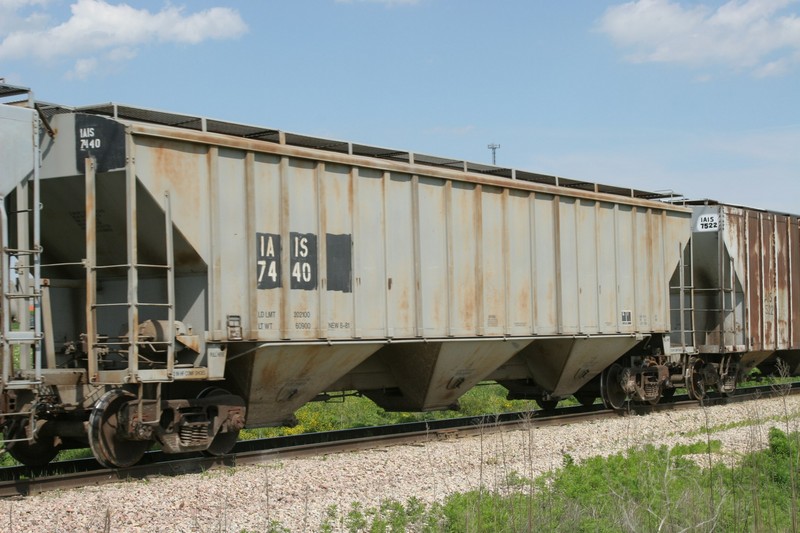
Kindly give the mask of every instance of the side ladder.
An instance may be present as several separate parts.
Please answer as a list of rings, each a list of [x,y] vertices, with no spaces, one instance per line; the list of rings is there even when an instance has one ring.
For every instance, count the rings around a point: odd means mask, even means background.
[[[168,193],[164,196],[166,264],[141,264],[138,259],[138,232],[136,216],[136,180],[132,162],[128,162],[126,170],[126,217],[127,263],[111,265],[98,265],[97,250],[96,185],[96,162],[90,157],[86,161],[86,260],[86,310],[87,316],[86,347],[88,355],[88,370],[90,383],[117,385],[125,383],[159,383],[172,381],[175,362],[174,340],[176,335],[175,324],[174,256],[170,199]],[[127,276],[127,297],[126,301],[98,302],[98,272],[111,269],[125,269]],[[163,302],[143,302],[139,300],[139,272],[144,269],[163,271],[166,278],[166,294]],[[98,329],[98,311],[111,307],[124,308],[127,312],[127,333],[115,338],[100,336]],[[163,340],[140,338],[140,310],[145,308],[166,310],[166,326]],[[105,369],[103,358],[111,351],[127,354],[127,368],[112,370]],[[162,364],[153,365],[147,362],[153,368],[141,368],[142,348],[146,345],[148,349],[166,354]]]
[[[41,259],[38,167],[36,168],[31,179],[17,186],[14,210],[10,214],[17,217],[17,243],[15,248],[10,247],[9,218],[4,199],[0,203],[0,235],[2,250],[2,290],[0,294],[2,310],[2,389],[32,389],[42,383],[42,284],[40,271]],[[28,196],[30,188],[33,194],[32,209],[29,205]]]
[[[0,341],[1,360],[0,393],[6,394],[10,391],[31,391],[22,398],[14,394],[9,397],[20,403],[2,414],[4,418],[27,419],[28,432],[6,436],[5,443],[28,441],[34,437],[30,430],[35,428],[35,407],[39,387],[42,383],[42,295],[43,285],[40,272],[41,265],[39,176],[38,165],[34,165],[33,177],[16,187],[15,204],[10,214],[7,210],[5,198],[0,198],[0,242],[2,257],[0,300],[0,311],[2,315],[2,337]],[[17,217],[17,244],[13,249],[10,244],[9,227],[9,214]],[[30,205],[28,194],[32,188],[33,199]]]
[[[697,333],[695,327],[696,318],[695,313],[695,298],[693,241],[691,238],[686,245],[679,243],[678,248],[679,255],[678,278],[678,286],[670,286],[670,293],[678,299],[678,308],[673,310],[673,315],[677,312],[677,323],[672,323],[673,332],[676,325],[681,338],[679,346],[673,346],[673,350],[677,350],[681,354],[696,352],[697,340]]]

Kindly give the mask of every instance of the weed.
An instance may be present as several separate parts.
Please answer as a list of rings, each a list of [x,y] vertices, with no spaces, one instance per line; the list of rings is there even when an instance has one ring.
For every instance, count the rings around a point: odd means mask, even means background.
[[[677,445],[672,448],[672,454],[676,456],[685,455],[689,455],[709,453],[718,453],[721,451],[722,445],[721,441],[715,439],[708,442],[696,442],[692,444],[681,444]]]
[[[529,479],[519,475],[517,472],[512,470],[506,477],[506,485],[511,488],[523,487],[532,485],[532,481]]]
[[[320,529],[325,532],[337,530],[381,532],[410,531],[519,531],[534,530],[559,532],[578,531],[792,531],[794,522],[791,484],[797,476],[798,436],[774,428],[769,432],[769,448],[748,453],[735,468],[718,464],[704,469],[685,456],[721,452],[721,443],[715,439],[671,447],[647,446],[604,457],[596,457],[578,462],[565,453],[562,468],[528,480],[511,471],[500,491],[481,489],[449,496],[442,502],[427,505],[414,497],[404,504],[390,500],[371,508],[355,502],[343,516],[335,506],[330,507]]]
[[[248,439],[270,437],[362,427],[412,422],[421,422],[461,416],[479,416],[489,413],[496,413],[516,411],[529,411],[535,409],[535,402],[519,400],[511,401],[506,399],[507,390],[498,384],[485,384],[473,388],[459,399],[460,411],[439,411],[418,413],[386,411],[367,398],[349,394],[335,401],[309,403],[300,408],[295,414],[299,424],[291,428],[287,427],[262,428],[241,430],[240,439]]]

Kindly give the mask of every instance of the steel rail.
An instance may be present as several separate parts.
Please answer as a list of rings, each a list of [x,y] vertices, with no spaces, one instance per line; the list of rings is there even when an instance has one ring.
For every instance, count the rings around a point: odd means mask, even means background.
[[[607,409],[602,405],[564,407],[548,412],[543,410],[467,417],[332,431],[244,441],[239,441],[229,455],[210,457],[198,454],[167,455],[157,451],[148,452],[140,463],[132,467],[116,469],[103,468],[92,458],[56,462],[40,469],[21,466],[0,468],[0,497],[5,498],[32,495],[59,489],[76,488],[158,476],[170,476],[201,472],[220,467],[227,468],[270,461],[278,457],[284,459],[374,448],[490,433],[521,427],[542,427],[679,409],[691,409],[705,406],[720,405],[800,393],[800,382],[782,385],[771,385],[747,388],[730,397],[718,396],[707,398],[701,404],[683,395],[654,405],[629,402],[626,409],[618,411]]]

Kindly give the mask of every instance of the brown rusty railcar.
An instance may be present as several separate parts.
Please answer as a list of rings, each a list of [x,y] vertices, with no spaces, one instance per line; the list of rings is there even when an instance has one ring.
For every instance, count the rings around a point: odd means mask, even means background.
[[[684,311],[685,336],[676,335],[672,341],[680,343],[682,339],[696,347],[699,359],[715,359],[724,364],[728,356],[740,357],[745,370],[757,365],[768,366],[780,359],[791,364],[785,371],[795,374],[800,346],[800,220],[798,216],[706,200],[687,202],[693,210],[691,249],[687,249],[685,261],[691,263],[694,279],[687,284],[694,305]]]

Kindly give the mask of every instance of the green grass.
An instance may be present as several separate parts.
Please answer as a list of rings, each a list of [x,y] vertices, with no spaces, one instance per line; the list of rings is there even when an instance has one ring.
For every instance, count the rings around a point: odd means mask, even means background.
[[[505,486],[492,490],[485,489],[451,495],[441,503],[425,504],[413,497],[404,503],[390,499],[373,508],[355,502],[348,510],[331,506],[317,531],[384,532],[419,531],[431,532],[526,531],[577,532],[664,531],[797,531],[798,435],[771,429],[768,449],[748,453],[734,468],[719,463],[705,470],[687,456],[719,453],[719,441],[701,442],[671,448],[648,446],[605,457],[594,457],[578,463],[566,454],[562,467],[531,480],[514,474]]]
[[[459,399],[461,409],[457,411],[439,411],[420,413],[386,411],[367,398],[359,396],[347,396],[326,402],[312,402],[300,408],[295,414],[299,424],[290,428],[285,427],[246,429],[241,432],[240,438],[247,439],[270,437],[381,425],[442,419],[463,416],[478,416],[486,414],[533,410],[537,407],[534,401],[524,400],[509,401],[505,398],[507,393],[505,388],[496,384],[476,386]]]

